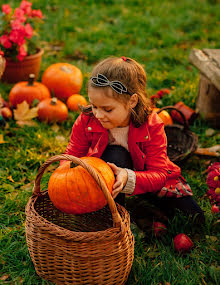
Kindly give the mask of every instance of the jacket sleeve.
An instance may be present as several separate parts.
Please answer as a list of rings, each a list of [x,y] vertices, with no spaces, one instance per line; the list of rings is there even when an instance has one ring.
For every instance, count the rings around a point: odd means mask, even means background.
[[[69,144],[68,144],[66,149],[64,153],[66,154],[73,155],[77,157],[82,157],[87,155],[89,147],[89,141],[85,131],[87,123],[89,117],[85,115],[81,114],[82,115],[79,115],[72,128]]]
[[[152,116],[148,125],[149,132],[150,136],[150,140],[143,145],[143,151],[146,156],[145,161],[145,171],[135,171],[136,177],[136,184],[135,189],[132,195],[142,194],[148,192],[158,192],[164,186],[167,179],[168,168],[167,165],[167,139],[164,128],[164,123],[157,116]]]

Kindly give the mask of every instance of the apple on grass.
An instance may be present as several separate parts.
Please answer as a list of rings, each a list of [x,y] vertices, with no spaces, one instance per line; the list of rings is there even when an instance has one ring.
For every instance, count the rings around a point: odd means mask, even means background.
[[[153,232],[156,237],[159,237],[163,235],[167,230],[166,226],[164,224],[160,222],[153,222]]]
[[[181,252],[182,253],[190,251],[193,247],[194,245],[192,241],[186,234],[182,233],[179,234],[175,236],[173,242],[174,240],[174,247],[177,252]]]
[[[218,213],[220,212],[218,211],[220,211],[218,206],[214,204],[211,208],[211,210],[213,214]]]

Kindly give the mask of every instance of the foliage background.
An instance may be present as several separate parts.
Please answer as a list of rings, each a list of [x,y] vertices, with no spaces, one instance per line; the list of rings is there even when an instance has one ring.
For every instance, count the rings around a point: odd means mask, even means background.
[[[86,84],[93,66],[98,61],[110,55],[131,57],[143,64],[148,76],[148,94],[152,95],[161,88],[169,88],[173,91],[161,101],[162,105],[171,105],[181,100],[187,105],[195,109],[199,80],[199,71],[189,63],[189,54],[192,48],[219,48],[220,29],[219,31],[220,7],[218,0],[187,0],[179,1],[167,0],[163,1],[137,0],[62,0],[33,0],[34,9],[41,9],[45,15],[44,24],[40,32],[40,44],[44,49],[44,53],[39,80],[44,70],[51,64],[57,62],[68,62],[77,66],[82,70],[84,77],[84,82],[81,94],[86,95]],[[72,125],[78,114],[70,112],[67,121],[58,126],[41,123],[37,121],[37,127],[19,127],[14,120],[9,121],[5,127],[1,127],[0,131],[6,143],[0,144],[0,228],[0,284],[50,284],[36,275],[27,250],[24,231],[25,216],[24,211],[25,206],[32,192],[33,183],[40,165],[52,155],[62,153],[67,145]],[[202,158],[194,155],[182,165],[183,174],[187,179],[192,187],[196,199],[205,212],[206,218],[206,224],[200,230],[193,228],[191,222],[178,213],[170,223],[168,234],[161,240],[155,240],[149,233],[146,239],[138,229],[133,229],[136,239],[134,264],[127,284],[216,284],[219,279],[218,234],[218,217],[211,214],[209,201],[204,195],[207,189],[205,171],[210,163],[217,160],[210,158]],[[214,135],[210,137],[206,137],[206,130],[211,127],[200,117],[191,128],[198,135],[200,147],[208,147],[219,143],[220,137],[219,130],[215,130]],[[180,232],[184,232],[192,238],[195,244],[193,251],[185,256],[178,255],[173,249],[172,238]],[[9,92],[13,85],[0,82],[0,92],[7,101]],[[43,178],[42,188],[46,187],[49,175],[56,165]],[[6,1],[12,6],[16,6],[21,1]],[[0,4],[5,3],[1,0]]]

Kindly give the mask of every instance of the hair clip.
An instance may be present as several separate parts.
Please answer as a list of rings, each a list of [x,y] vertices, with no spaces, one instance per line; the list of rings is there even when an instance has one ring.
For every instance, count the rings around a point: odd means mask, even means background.
[[[91,77],[92,82],[97,86],[101,87],[110,86],[113,90],[119,94],[125,93],[127,92],[127,88],[119,81],[109,81],[104,75],[100,74],[98,74],[97,77]]]
[[[127,58],[123,56],[121,58],[125,61],[127,61]]]

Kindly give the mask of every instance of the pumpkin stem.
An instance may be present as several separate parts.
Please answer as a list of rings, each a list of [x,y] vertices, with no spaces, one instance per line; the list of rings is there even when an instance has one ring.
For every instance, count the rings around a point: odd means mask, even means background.
[[[29,74],[29,76],[27,86],[33,86],[34,85],[35,75],[36,74]]]
[[[50,104],[52,105],[56,105],[57,103],[57,98],[55,97],[54,96],[51,100]]]

